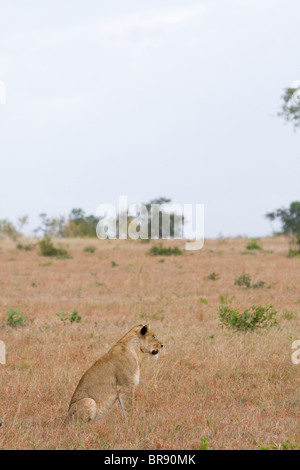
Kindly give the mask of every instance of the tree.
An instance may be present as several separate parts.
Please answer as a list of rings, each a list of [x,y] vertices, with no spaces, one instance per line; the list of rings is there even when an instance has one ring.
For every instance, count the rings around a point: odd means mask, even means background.
[[[0,220],[0,236],[5,236],[13,240],[16,240],[20,234],[19,233],[15,227],[12,222],[11,222],[7,219],[4,219]]]
[[[66,222],[64,217],[62,216],[61,216],[57,218],[50,218],[46,216],[48,215],[44,213],[40,213],[39,216],[41,220],[41,226],[40,226],[33,231],[36,233],[42,232],[44,237],[62,237],[64,236],[63,232],[64,232]]]
[[[281,112],[278,113],[278,116],[282,117],[286,122],[290,122],[294,125],[294,129],[297,129],[297,127],[300,127],[300,82],[295,82],[291,87],[284,89],[284,93],[281,97],[283,102],[282,103]]]
[[[138,218],[137,231],[140,231],[146,227],[146,236],[149,241],[151,237],[157,239],[166,238],[176,238],[183,239],[183,227],[184,217],[179,206],[173,205],[170,199],[163,197],[151,200],[147,203],[133,205],[130,209],[126,209],[117,214],[116,227],[116,234],[117,238],[126,238],[131,224]]]
[[[164,233],[163,218],[164,216],[169,217],[170,225],[170,238],[184,238],[182,233],[183,229],[184,215],[176,213],[176,209],[172,208],[171,199],[163,197],[159,197],[161,198],[154,199],[149,202],[145,204],[148,212],[148,236],[151,237],[151,230],[153,223],[153,219],[155,215],[152,210],[151,206],[155,205],[159,206],[159,215],[158,213],[159,223],[157,229],[156,237],[160,239],[165,237],[169,235]]]
[[[18,218],[18,230],[21,234],[23,227],[24,229],[24,226],[28,224],[28,219],[29,219],[28,215],[25,215]]]
[[[62,232],[62,236],[69,237],[92,237],[90,238],[96,237],[96,227],[99,219],[92,215],[86,216],[84,210],[76,208],[72,210],[69,216],[68,221],[64,228]]]
[[[285,208],[277,209],[270,213],[266,214],[266,216],[269,220],[273,221],[276,219],[280,219],[282,226],[282,233],[290,236],[294,237],[297,247],[299,254],[300,252],[300,201],[295,201],[290,204],[289,208]]]
[[[64,216],[60,216],[51,218],[44,213],[40,214],[39,216],[41,220],[41,226],[34,230],[37,233],[42,232],[44,237],[57,237],[61,238],[68,237],[72,238],[75,237],[96,237],[96,228],[98,221],[98,219],[92,215],[86,216],[84,211],[79,208],[75,208],[70,213],[67,220]]]

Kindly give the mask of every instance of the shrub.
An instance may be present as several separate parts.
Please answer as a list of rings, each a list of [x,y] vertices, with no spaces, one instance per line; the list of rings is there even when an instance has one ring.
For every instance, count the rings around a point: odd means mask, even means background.
[[[25,326],[24,319],[25,321],[25,315],[23,312],[19,312],[18,309],[10,309],[6,312],[7,320],[7,324],[10,326],[14,327],[21,326]]]
[[[77,310],[73,310],[72,314],[70,316],[69,314],[69,319],[70,323],[74,323],[73,322],[77,323],[81,323],[82,319],[82,318],[79,314],[78,316],[78,312]]]
[[[259,282],[252,285],[251,288],[255,289],[262,288],[265,286],[265,281],[259,281]]]
[[[183,253],[177,246],[173,247],[165,247],[161,244],[157,245],[152,246],[149,252],[151,256],[165,256],[178,255],[182,255]]]
[[[265,286],[265,281],[258,281],[257,283],[253,284],[251,284],[251,278],[249,274],[244,272],[244,273],[235,280],[234,285],[243,286],[244,286],[247,288],[251,288],[255,289],[262,288]]]
[[[53,244],[50,238],[46,237],[43,239],[38,243],[39,245],[41,255],[47,257],[55,257],[59,259],[62,259],[71,258],[71,257],[68,251],[65,247],[61,246],[57,248]]]
[[[65,325],[68,323],[66,322],[73,323],[81,323],[82,319],[83,318],[79,315],[77,310],[73,310],[72,314],[70,314],[67,312],[59,311],[57,314],[57,315],[64,324]]]
[[[259,244],[257,239],[253,238],[254,239],[251,239],[249,243],[246,245],[246,249],[249,250],[261,250],[262,248]]]
[[[220,275],[217,273],[213,272],[211,273],[204,279],[209,280],[214,280],[212,281],[218,280],[220,279]]]
[[[16,246],[17,249],[26,251],[30,251],[34,249],[35,248],[35,244],[30,244],[32,243],[26,244],[24,244],[24,245],[20,243],[19,242]]]
[[[87,246],[84,248],[84,252],[94,253],[95,252],[97,248],[93,246]]]
[[[219,308],[219,318],[222,324],[227,327],[237,330],[242,331],[252,331],[256,329],[259,329],[273,326],[277,324],[276,315],[278,312],[274,310],[272,304],[267,307],[253,305],[251,308],[246,309],[243,313],[239,313],[238,309],[232,309],[227,306],[221,305]]]
[[[288,255],[287,256],[288,258],[292,258],[296,257],[300,258],[300,252],[297,252],[299,251],[293,249],[289,249]]]
[[[118,265],[115,261],[111,261],[111,267],[117,267]]]
[[[250,288],[251,286],[251,279],[250,275],[244,272],[244,273],[235,280],[234,285],[243,286]]]

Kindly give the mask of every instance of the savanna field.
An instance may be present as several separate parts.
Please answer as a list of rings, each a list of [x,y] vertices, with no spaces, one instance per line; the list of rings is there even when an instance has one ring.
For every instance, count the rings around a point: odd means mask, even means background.
[[[259,239],[262,249],[247,249],[248,238],[206,240],[202,251],[184,251],[184,241],[164,241],[164,246],[179,247],[184,254],[169,256],[151,256],[148,250],[159,242],[73,239],[64,240],[72,257],[62,259],[41,256],[38,247],[23,248],[33,240],[21,240],[21,247],[11,240],[0,239],[0,339],[6,343],[6,365],[0,365],[0,449],[232,449],[295,448],[300,446],[300,365],[292,364],[292,342],[300,339],[300,258],[287,258],[288,240],[282,237]],[[135,412],[127,422],[123,422],[118,404],[101,422],[63,427],[71,396],[82,374],[135,324],[150,324],[165,347],[158,360],[148,357],[142,362],[140,383],[135,392]],[[222,326],[219,317],[219,308],[222,304],[241,312],[253,305],[267,306],[272,304],[277,313],[277,325],[252,331],[238,331]],[[234,283],[244,273],[248,273],[255,288]],[[11,309],[25,314],[19,323],[6,314]],[[77,311],[71,323],[70,315]],[[56,247],[61,242],[54,240]]]

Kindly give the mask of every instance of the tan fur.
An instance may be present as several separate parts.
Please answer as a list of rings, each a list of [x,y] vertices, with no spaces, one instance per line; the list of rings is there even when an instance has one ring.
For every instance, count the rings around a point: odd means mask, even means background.
[[[123,337],[84,374],[79,383],[72,397],[65,423],[66,425],[71,421],[81,420],[86,422],[97,419],[102,417],[110,411],[114,404],[118,401],[124,418],[132,412],[134,387],[139,383],[140,365],[143,357],[147,354],[152,355],[157,358],[159,352],[163,346],[150,329],[149,325],[139,325],[134,327]]]

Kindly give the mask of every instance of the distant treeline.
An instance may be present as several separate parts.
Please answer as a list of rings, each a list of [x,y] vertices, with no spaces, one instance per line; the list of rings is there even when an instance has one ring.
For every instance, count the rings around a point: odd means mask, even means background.
[[[67,218],[65,216],[53,217],[48,217],[47,214],[43,213],[39,215],[40,221],[40,225],[33,231],[37,236],[65,238],[68,237],[87,237],[89,238],[96,237],[96,227],[99,219],[92,215],[87,216],[82,209],[73,209]],[[0,220],[0,235],[16,240],[22,233],[23,228],[28,222],[28,216],[19,217],[17,224],[15,225],[7,219]]]
[[[45,213],[39,214],[40,224],[34,231],[35,235],[50,238],[54,237],[59,238],[93,238],[97,237],[96,228],[100,219],[92,215],[86,215],[83,209],[77,208],[73,208],[67,218],[66,216],[50,217]],[[23,229],[28,222],[28,216],[23,216],[18,219],[16,226],[7,219],[0,219],[0,236],[4,236],[16,240],[22,233]],[[150,238],[152,218],[150,208],[152,203],[160,205],[170,203],[172,200],[163,197],[151,200],[146,206],[149,212],[147,221],[149,236]],[[181,224],[179,224],[174,212],[169,213],[170,221],[170,237],[174,238],[178,233],[181,228]],[[157,238],[163,238],[162,223],[162,218],[163,212],[159,211],[159,224]],[[117,220],[117,238],[120,230],[119,220]],[[128,217],[129,222],[133,217],[132,215]]]
[[[82,238],[91,238],[96,237],[96,227],[99,219],[92,215],[86,215],[83,210],[79,208],[72,209],[72,210],[67,218],[63,216],[50,218],[44,213],[40,214],[41,225],[35,230],[35,233],[40,234],[46,237],[71,238],[77,237]]]

